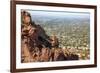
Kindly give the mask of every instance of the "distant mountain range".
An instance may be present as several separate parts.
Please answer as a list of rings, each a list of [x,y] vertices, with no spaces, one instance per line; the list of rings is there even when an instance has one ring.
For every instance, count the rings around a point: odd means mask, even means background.
[[[42,16],[32,16],[32,21],[33,21],[37,24],[43,25],[46,24],[51,24],[49,25],[56,24],[66,24],[64,23],[68,24],[79,23],[88,23],[88,25],[90,21],[89,18],[85,18],[71,17],[66,17],[68,16],[64,17],[66,16],[63,17],[63,16],[59,18],[60,17],[56,17]]]

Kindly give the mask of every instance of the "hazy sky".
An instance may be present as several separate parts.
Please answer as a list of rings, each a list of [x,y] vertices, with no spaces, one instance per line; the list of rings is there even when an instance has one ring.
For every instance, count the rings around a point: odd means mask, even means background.
[[[36,11],[32,10],[34,11],[30,10],[26,10],[33,16],[38,16],[51,17],[72,17],[85,18],[90,18],[90,14],[88,13],[76,12],[72,12],[58,11]]]

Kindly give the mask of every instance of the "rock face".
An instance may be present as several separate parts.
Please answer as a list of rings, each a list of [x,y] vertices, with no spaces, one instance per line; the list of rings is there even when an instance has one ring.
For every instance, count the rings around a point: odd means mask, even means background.
[[[60,48],[61,49],[57,48],[53,49],[46,48],[42,48],[40,51],[39,48],[35,48],[34,50],[29,53],[31,54],[27,54],[29,55],[25,57],[25,56],[22,57],[22,63],[23,63],[27,62],[25,63],[30,62],[44,62],[57,61],[62,61],[75,60],[79,60],[79,58],[77,54],[69,53],[71,54],[65,53],[61,50],[64,50]],[[23,54],[25,55],[27,53]],[[24,48],[24,50],[25,50],[25,49]],[[27,50],[27,52],[28,52],[28,51]]]

